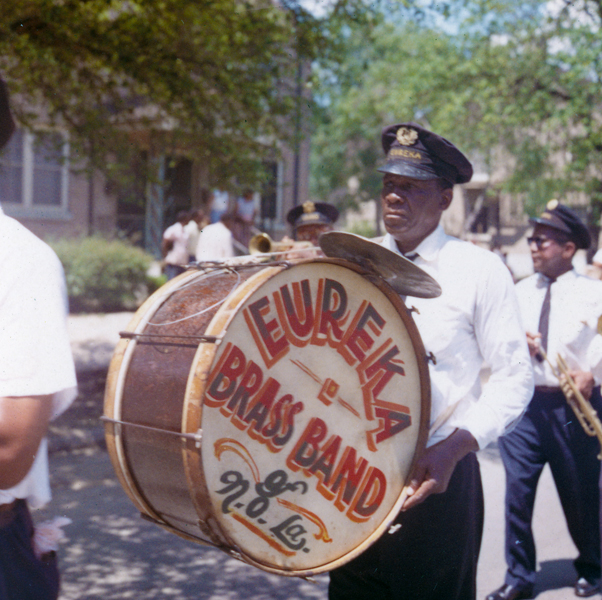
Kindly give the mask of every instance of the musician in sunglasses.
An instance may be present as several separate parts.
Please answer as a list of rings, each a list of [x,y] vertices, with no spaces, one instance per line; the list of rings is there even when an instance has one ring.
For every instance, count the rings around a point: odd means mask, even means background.
[[[531,527],[537,483],[545,464],[549,464],[561,502],[569,531],[578,551],[574,564],[577,575],[574,592],[577,597],[591,596],[600,590],[600,559],[598,479],[600,464],[597,455],[600,449],[597,438],[586,435],[562,391],[558,361],[566,360],[569,375],[580,393],[599,410],[600,404],[599,383],[602,376],[602,339],[596,332],[598,318],[602,312],[602,283],[576,273],[572,263],[577,249],[587,249],[590,244],[589,232],[576,213],[556,200],[551,200],[541,216],[530,220],[535,229],[528,239],[535,273],[517,284],[516,289],[533,365],[535,381],[535,393],[525,414],[514,430],[498,441],[506,473],[506,532],[505,549],[507,568],[504,585],[487,596],[487,600],[514,600],[533,597],[536,581],[536,559],[535,544]]]
[[[406,298],[406,304],[418,310],[411,312],[426,350],[432,356],[429,366],[431,390],[430,436],[425,449],[407,483],[409,495],[393,527],[359,557],[331,572],[330,600],[473,600],[476,595],[476,570],[483,528],[483,494],[479,467],[475,452],[500,436],[523,412],[533,392],[532,373],[526,341],[518,316],[518,308],[511,274],[497,255],[447,235],[439,223],[443,212],[451,204],[453,185],[471,181],[472,165],[450,141],[411,122],[384,128],[381,141],[388,158],[379,171],[383,173],[382,204],[386,235],[381,245],[412,260],[439,283],[443,293],[436,299]],[[488,382],[481,387],[480,371],[486,361],[493,370]]]
[[[0,598],[26,600],[56,600],[59,590],[59,576],[56,557],[56,543],[61,536],[60,530],[47,525],[35,535],[29,508],[38,508],[50,501],[50,489],[46,434],[49,421],[67,408],[76,396],[76,378],[67,329],[67,300],[63,270],[59,260],[50,247],[15,220],[5,215],[0,208],[0,514]],[[4,83],[0,80],[0,148],[7,144],[15,128],[9,109],[8,94]]]

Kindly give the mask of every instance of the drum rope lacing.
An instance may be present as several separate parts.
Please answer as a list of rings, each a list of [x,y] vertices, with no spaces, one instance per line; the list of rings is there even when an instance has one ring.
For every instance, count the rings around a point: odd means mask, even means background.
[[[241,281],[241,277],[237,270],[248,268],[256,268],[260,265],[256,263],[252,263],[233,265],[225,265],[222,263],[214,263],[210,261],[201,263],[191,263],[190,268],[205,269],[205,271],[200,278],[195,278],[191,281],[181,286],[177,291],[181,291],[196,284],[206,278],[217,275],[224,271],[229,272],[236,275],[236,281],[233,287],[224,298],[213,304],[195,313],[170,322],[158,323],[149,322],[148,324],[159,327],[176,324],[201,315],[218,307],[229,299],[238,287]],[[270,266],[282,266],[289,267],[290,263],[283,261],[270,262]],[[176,336],[181,338],[185,338],[190,336]]]
[[[232,295],[240,283],[241,277],[237,271],[229,267],[225,267],[225,271],[232,273],[236,276],[236,281],[233,287],[224,298],[209,306],[197,312],[172,321],[160,323],[150,322],[147,324],[158,327],[176,324],[201,315],[220,306],[222,304]],[[195,278],[190,282],[180,287],[177,291],[182,291],[191,286],[208,277],[214,276],[218,274],[216,270],[210,272],[206,272],[199,278]],[[223,265],[219,267],[220,271],[224,269]],[[189,337],[187,336],[177,336],[180,337]]]

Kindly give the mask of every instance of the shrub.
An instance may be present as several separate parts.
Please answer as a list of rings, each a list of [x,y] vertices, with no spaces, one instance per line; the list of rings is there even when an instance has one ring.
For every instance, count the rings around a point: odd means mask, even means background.
[[[64,267],[71,312],[106,312],[135,309],[157,284],[148,280],[147,273],[153,259],[149,254],[125,241],[117,240],[109,240],[96,236],[69,240],[65,239],[49,243],[57,254]]]

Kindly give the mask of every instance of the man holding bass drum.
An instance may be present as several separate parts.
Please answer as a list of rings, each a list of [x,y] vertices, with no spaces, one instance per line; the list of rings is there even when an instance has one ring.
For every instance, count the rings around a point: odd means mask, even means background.
[[[451,202],[453,185],[470,181],[473,166],[451,142],[415,124],[405,123],[384,128],[381,141],[388,159],[379,170],[384,174],[381,198],[386,231],[382,245],[412,261],[439,282],[443,294],[433,299],[407,298],[429,358],[432,407],[429,442],[408,484],[408,496],[393,527],[356,559],[331,572],[329,594],[331,600],[375,599],[468,600],[476,597],[476,569],[483,528],[483,496],[480,473],[475,453],[502,434],[521,416],[533,392],[532,372],[526,341],[518,316],[518,306],[510,274],[497,255],[445,234],[438,221]],[[492,369],[491,377],[482,387],[479,374],[485,361]]]

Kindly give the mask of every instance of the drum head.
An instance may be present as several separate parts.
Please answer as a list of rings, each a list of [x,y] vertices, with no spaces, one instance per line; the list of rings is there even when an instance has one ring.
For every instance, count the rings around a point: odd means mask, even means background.
[[[214,320],[231,319],[207,374],[202,403],[202,466],[214,520],[221,533],[251,564],[283,574],[300,575],[330,570],[361,552],[384,532],[400,508],[403,487],[417,453],[425,446],[429,408],[428,372],[422,344],[404,305],[387,285],[371,283],[356,266],[340,261],[324,259],[297,264],[264,280],[234,309],[226,304]]]

